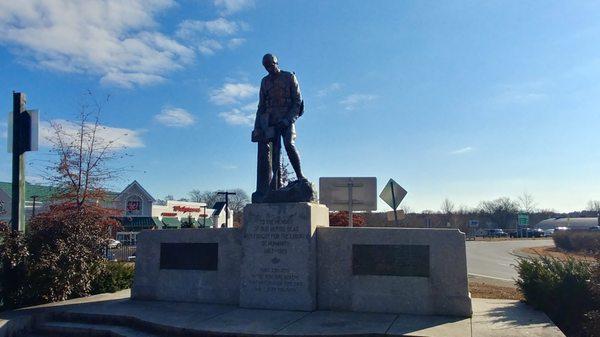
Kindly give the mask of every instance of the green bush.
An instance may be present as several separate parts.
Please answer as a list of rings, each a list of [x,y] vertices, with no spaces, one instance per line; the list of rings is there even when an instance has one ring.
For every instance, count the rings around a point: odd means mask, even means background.
[[[102,266],[102,270],[92,282],[92,288],[91,293],[95,294],[111,292],[115,292],[121,290],[131,288],[133,282],[134,270],[134,264],[125,262],[105,262]]]
[[[575,251],[595,253],[600,252],[600,232],[579,231],[573,230],[575,231],[559,231],[554,233],[553,238],[555,246],[566,251]]]
[[[58,301],[90,295],[92,283],[102,271],[102,250],[108,237],[107,227],[114,222],[107,210],[93,204],[78,206],[68,202],[51,206],[49,211],[37,215],[29,221],[27,229],[24,233],[12,230],[6,226],[0,227],[0,264],[2,269],[0,275],[0,302],[5,309]]]
[[[592,294],[592,290],[590,286],[590,280],[592,273],[592,267],[590,263],[573,259],[569,259],[564,261],[545,256],[533,258],[519,259],[517,266],[519,277],[517,284],[524,296],[527,303],[538,309],[544,311],[568,336],[587,336],[581,333],[585,314],[597,308],[598,304]]]
[[[584,330],[589,337],[600,337],[600,252],[596,257],[596,262],[593,268],[592,275],[589,285],[592,295],[592,299],[594,303],[594,308],[590,312],[586,313],[585,317],[584,326]]]

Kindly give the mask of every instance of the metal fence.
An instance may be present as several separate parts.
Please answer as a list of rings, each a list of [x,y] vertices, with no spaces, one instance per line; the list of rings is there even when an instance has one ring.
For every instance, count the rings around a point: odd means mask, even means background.
[[[121,244],[112,248],[107,247],[105,250],[105,256],[108,261],[114,261],[135,262],[136,245],[131,245]]]

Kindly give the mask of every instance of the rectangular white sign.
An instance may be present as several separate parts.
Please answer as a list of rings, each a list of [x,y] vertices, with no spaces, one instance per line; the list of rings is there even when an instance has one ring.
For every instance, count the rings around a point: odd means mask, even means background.
[[[319,202],[326,205],[330,210],[337,211],[348,211],[350,207],[355,211],[372,211],[377,209],[377,197],[376,193],[377,185],[376,177],[321,177],[319,180]]]

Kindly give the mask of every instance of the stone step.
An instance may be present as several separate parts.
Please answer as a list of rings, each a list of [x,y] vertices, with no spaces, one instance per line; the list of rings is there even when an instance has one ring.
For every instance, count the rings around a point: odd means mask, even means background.
[[[62,336],[67,337],[71,336],[76,337],[157,337],[158,335],[151,334],[127,327],[108,324],[99,324],[75,322],[50,321],[41,324],[34,329],[34,333],[32,336],[38,335],[51,336]]]

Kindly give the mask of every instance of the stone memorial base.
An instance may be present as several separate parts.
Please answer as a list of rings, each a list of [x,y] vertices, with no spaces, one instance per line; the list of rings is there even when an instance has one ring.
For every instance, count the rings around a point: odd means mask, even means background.
[[[138,299],[164,300],[236,305],[245,308],[310,311],[321,310],[458,316],[469,317],[473,312],[468,288],[465,241],[464,234],[455,229],[363,228],[328,227],[328,210],[325,206],[313,203],[278,203],[274,204],[249,204],[244,209],[243,228],[192,229],[143,231],[138,237],[137,261],[132,297]]]
[[[472,310],[468,286],[466,256],[465,235],[456,229],[376,228],[354,228],[330,227],[317,230],[318,248],[319,309],[326,310],[464,316],[471,316]]]
[[[250,204],[244,209],[241,272],[240,299],[239,306],[253,308],[312,311],[316,309],[317,273],[316,230],[317,226],[329,226],[328,210],[325,206],[313,203],[279,203],[275,204]]]
[[[137,237],[136,262],[132,298],[146,300],[162,300],[225,304],[238,304],[239,293],[241,248],[241,231],[237,228],[204,228],[200,229],[154,230],[142,231]]]

